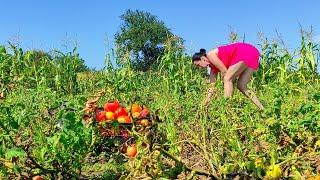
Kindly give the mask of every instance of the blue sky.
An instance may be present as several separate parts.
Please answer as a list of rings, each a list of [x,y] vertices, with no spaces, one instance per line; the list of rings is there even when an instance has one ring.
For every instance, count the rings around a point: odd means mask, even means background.
[[[271,39],[276,37],[276,30],[280,33],[287,46],[292,49],[299,45],[299,22],[304,28],[308,28],[312,25],[316,36],[320,42],[320,15],[319,10],[320,4],[319,0],[300,1],[296,0],[267,0],[263,1],[253,0],[234,1],[230,0],[220,1],[211,0],[199,1],[166,0],[156,1],[147,0],[89,1],[80,0],[76,1],[58,0],[30,0],[26,1],[10,0],[2,0],[0,10],[2,17],[0,23],[0,44],[7,45],[7,41],[19,42],[24,49],[41,49],[45,50],[58,49],[64,51],[72,49],[72,45],[77,41],[78,51],[87,64],[91,68],[101,69],[104,65],[104,57],[108,48],[112,46],[114,34],[118,31],[122,22],[120,16],[128,9],[137,9],[149,12],[165,23],[174,33],[183,38],[187,49],[187,53],[192,54],[200,48],[209,49],[228,42],[228,35],[231,27],[241,35],[246,34],[246,41],[256,45],[258,43],[257,32],[263,32],[266,37]],[[67,50],[64,44],[69,44]]]

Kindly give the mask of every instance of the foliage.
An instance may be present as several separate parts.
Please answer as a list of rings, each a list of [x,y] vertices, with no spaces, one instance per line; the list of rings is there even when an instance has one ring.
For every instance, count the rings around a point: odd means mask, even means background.
[[[171,42],[170,37],[165,43],[163,55],[157,60],[158,64],[146,72],[137,71],[128,63],[117,69],[110,66],[103,71],[77,73],[78,54],[74,52],[33,59],[29,52],[24,52],[21,48],[13,47],[13,53],[9,53],[5,48],[0,48],[1,89],[0,94],[0,177],[11,179],[28,178],[38,175],[48,179],[94,178],[133,179],[141,178],[194,179],[206,176],[219,179],[245,178],[268,179],[276,178],[304,179],[319,176],[320,158],[320,105],[320,93],[319,72],[314,70],[318,67],[319,47],[303,38],[300,47],[293,53],[286,51],[284,47],[274,42],[270,43],[265,38],[261,42],[261,66],[249,85],[256,93],[266,107],[264,112],[258,112],[254,105],[237,90],[231,99],[223,99],[222,94],[223,84],[219,81],[216,86],[212,101],[206,110],[204,102],[208,85],[202,71],[193,67],[189,56],[178,46]],[[152,114],[156,114],[159,120],[155,126],[151,149],[145,148],[146,136],[137,136],[138,153],[135,158],[126,159],[119,151],[112,150],[109,142],[100,137],[98,129],[83,123],[83,109],[87,101],[93,98],[101,90],[106,91],[100,102],[111,100],[119,100],[125,107],[135,103],[142,104],[149,108]],[[56,64],[55,59],[63,59],[62,65]],[[34,61],[39,63],[35,68]]]
[[[132,65],[135,70],[140,70],[145,71],[151,68],[149,67],[154,64],[158,58],[162,56],[164,52],[164,44],[167,38],[173,36],[172,32],[165,25],[163,21],[157,20],[157,17],[147,12],[142,11],[138,10],[133,11],[131,10],[127,10],[126,13],[121,16],[123,23],[120,28],[119,32],[115,33],[115,39],[117,47],[116,50],[118,54],[119,63],[121,64],[126,63],[126,59],[130,59]]]
[[[3,46],[0,56],[0,92],[7,92],[16,87],[21,85],[26,88],[33,88],[40,86],[48,87],[65,94],[77,93],[78,91],[77,73],[89,70],[84,64],[84,62],[76,51],[76,47],[72,52],[65,54],[56,50],[53,56],[46,52],[33,50],[24,52],[21,48],[9,43],[9,49],[13,52],[8,54]]]

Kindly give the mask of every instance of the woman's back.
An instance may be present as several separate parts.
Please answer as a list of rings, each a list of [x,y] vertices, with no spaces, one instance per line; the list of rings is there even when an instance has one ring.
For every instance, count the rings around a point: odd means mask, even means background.
[[[260,54],[259,52],[253,45],[246,43],[236,42],[238,43],[234,43],[222,46],[217,47],[218,51],[218,57],[223,63],[226,67],[227,68],[239,62],[239,61],[243,61],[247,66],[255,70],[257,70],[259,66],[259,58]],[[210,66],[215,73],[220,71],[215,67],[211,65]]]

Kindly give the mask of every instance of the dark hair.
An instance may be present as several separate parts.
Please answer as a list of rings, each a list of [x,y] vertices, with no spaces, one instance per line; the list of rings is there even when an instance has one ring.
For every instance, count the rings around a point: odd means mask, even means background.
[[[201,48],[199,52],[195,53],[192,57],[192,62],[197,61],[199,61],[202,56],[206,56],[206,50],[202,48]]]

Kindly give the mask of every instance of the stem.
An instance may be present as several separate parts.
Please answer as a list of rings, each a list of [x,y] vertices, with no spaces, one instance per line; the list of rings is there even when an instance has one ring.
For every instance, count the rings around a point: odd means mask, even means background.
[[[219,179],[214,175],[210,173],[205,171],[197,170],[191,168],[186,165],[178,158],[177,158],[161,148],[157,149],[162,153],[164,154],[176,162],[182,164],[185,169],[190,172],[194,172],[195,174],[208,176],[215,180]]]
[[[305,154],[297,157],[293,157],[288,159],[286,158],[287,159],[277,164],[278,165],[280,166],[290,161],[292,161],[305,158],[307,155],[311,155],[309,154]],[[320,152],[316,152],[318,153],[311,154],[314,155],[320,155]]]
[[[245,96],[246,96],[258,107],[260,111],[263,111],[265,109],[263,105],[262,105],[260,101],[254,92],[250,90],[246,90],[243,92]]]
[[[28,158],[36,168],[38,168],[44,172],[47,173],[56,173],[56,171],[55,170],[47,169],[44,168],[38,164],[30,154],[29,149],[28,151],[29,146],[28,144],[25,148],[25,146],[18,145],[13,139],[10,135],[10,131],[1,123],[0,122],[0,127],[6,131],[6,132],[9,136],[9,138],[11,142],[15,147],[22,148],[26,153]]]

